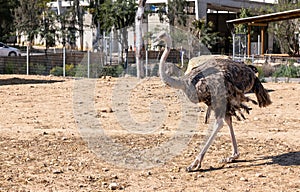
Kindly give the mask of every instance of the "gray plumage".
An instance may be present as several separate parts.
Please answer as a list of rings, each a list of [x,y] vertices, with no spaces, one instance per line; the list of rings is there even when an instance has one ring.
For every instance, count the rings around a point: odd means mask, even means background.
[[[159,69],[160,69],[160,77],[164,83],[174,88],[182,90],[192,103],[204,102],[208,107],[205,121],[207,121],[211,111],[214,111],[215,118],[214,129],[204,147],[193,163],[187,168],[187,171],[191,171],[200,169],[203,158],[208,148],[214,139],[217,133],[223,125],[223,121],[225,121],[229,127],[233,146],[233,155],[225,160],[226,162],[230,162],[239,157],[236,141],[232,125],[232,116],[236,117],[238,120],[245,119],[244,112],[248,113],[252,109],[246,105],[246,102],[251,102],[260,106],[258,107],[265,107],[271,104],[270,96],[256,76],[253,68],[239,62],[235,62],[226,58],[218,58],[207,59],[202,63],[191,70],[182,77],[177,79],[167,75],[165,71],[165,62],[170,50],[170,45],[171,39],[167,33],[161,32],[155,41],[163,40],[166,44],[165,50],[161,58]],[[258,100],[256,101],[244,95],[248,92],[254,92]]]

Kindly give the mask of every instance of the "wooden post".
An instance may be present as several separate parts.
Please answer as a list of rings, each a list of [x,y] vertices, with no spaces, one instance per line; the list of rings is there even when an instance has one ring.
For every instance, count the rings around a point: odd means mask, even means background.
[[[248,25],[248,36],[247,34],[248,38],[247,47],[248,51],[247,49],[248,55],[249,58],[251,54],[251,34],[250,36],[251,31],[251,27],[252,26]]]
[[[264,39],[265,41],[264,30],[264,26],[262,26],[261,29],[261,54],[264,55],[264,41],[265,43]]]

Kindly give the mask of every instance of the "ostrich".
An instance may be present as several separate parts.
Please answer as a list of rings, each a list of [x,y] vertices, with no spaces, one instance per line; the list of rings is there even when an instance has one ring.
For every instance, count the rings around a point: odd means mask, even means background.
[[[190,73],[192,69],[200,65],[201,65],[209,60],[214,59],[229,59],[229,57],[225,55],[203,55],[201,56],[195,57],[190,59],[186,70],[184,74],[186,75]],[[210,116],[211,112],[211,108],[209,107],[208,107],[205,118],[205,124],[208,124],[208,120]],[[251,65],[245,65],[248,67],[257,75],[258,74],[258,70],[255,66]],[[245,63],[240,63],[243,64]]]
[[[159,70],[161,80],[167,85],[173,88],[182,90],[191,102],[196,103],[204,102],[208,107],[206,118],[210,116],[210,111],[214,112],[215,119],[212,132],[201,151],[196,158],[186,170],[189,172],[199,170],[201,167],[201,163],[207,150],[225,121],[229,128],[233,149],[232,155],[222,161],[226,162],[231,162],[239,157],[237,145],[232,123],[232,116],[236,117],[238,120],[245,119],[243,112],[250,113],[248,112],[252,109],[243,103],[247,102],[251,102],[260,106],[258,107],[265,107],[271,104],[271,101],[269,95],[251,68],[243,64],[224,58],[207,59],[200,65],[194,68],[182,77],[176,78],[167,75],[165,71],[165,65],[166,59],[170,51],[171,43],[171,39],[167,32],[160,32],[154,42],[157,43],[162,40],[166,43],[164,52],[160,59]],[[255,93],[258,103],[244,94],[252,90]]]

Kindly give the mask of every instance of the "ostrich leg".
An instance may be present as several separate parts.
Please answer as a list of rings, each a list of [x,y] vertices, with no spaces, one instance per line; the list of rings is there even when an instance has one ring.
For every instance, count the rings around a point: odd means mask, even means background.
[[[237,144],[233,128],[232,123],[232,117],[228,115],[226,115],[225,120],[225,121],[227,124],[229,128],[230,132],[231,138],[233,149],[232,155],[230,157],[222,159],[221,162],[224,163],[228,163],[234,161],[236,158],[237,160],[239,156],[238,147],[237,149]]]
[[[205,154],[209,147],[212,143],[219,130],[222,128],[223,124],[223,118],[217,118],[213,126],[213,131],[212,133],[206,142],[205,145],[201,151],[192,164],[188,167],[186,169],[187,172],[190,172],[198,170],[201,168],[201,163]]]

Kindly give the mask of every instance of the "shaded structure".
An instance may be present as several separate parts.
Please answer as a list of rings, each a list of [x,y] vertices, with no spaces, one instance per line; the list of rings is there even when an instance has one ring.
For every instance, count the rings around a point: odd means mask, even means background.
[[[261,53],[264,54],[265,50],[265,29],[268,25],[269,22],[273,22],[285,20],[300,18],[300,9],[296,9],[292,10],[274,13],[262,15],[252,17],[235,19],[233,20],[228,20],[227,23],[231,30],[234,32],[234,25],[243,24],[247,24],[248,28],[247,35],[248,36],[247,49],[248,56],[252,55],[251,54],[251,41],[250,34],[252,25],[253,26],[260,26],[261,28]]]

